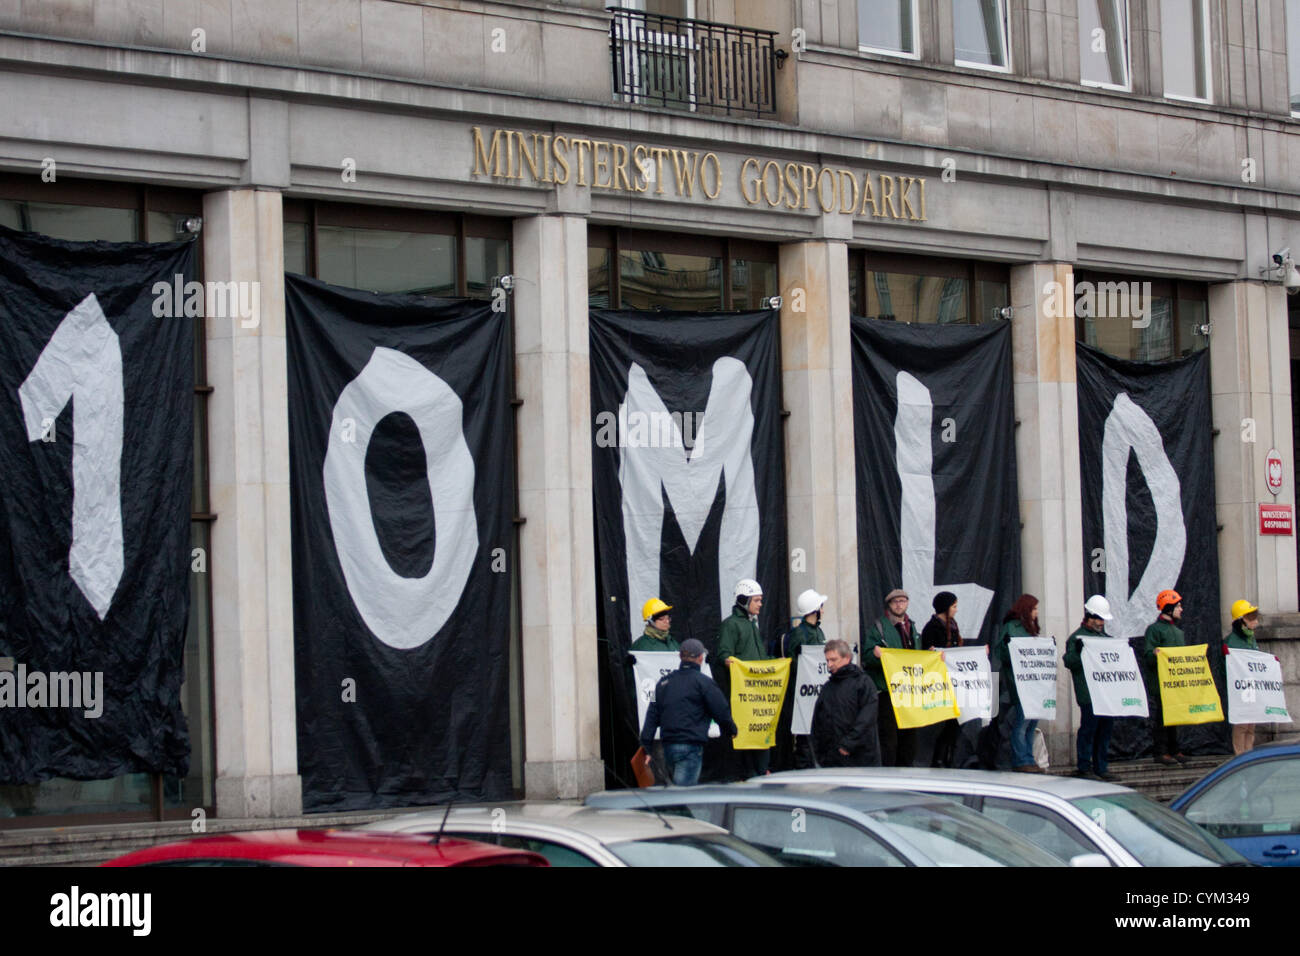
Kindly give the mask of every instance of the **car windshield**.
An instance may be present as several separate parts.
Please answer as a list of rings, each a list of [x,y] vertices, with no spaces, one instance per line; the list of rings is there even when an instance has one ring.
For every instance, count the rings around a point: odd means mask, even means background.
[[[1246,859],[1226,844],[1205,833],[1179,815],[1137,793],[1117,793],[1073,799],[1072,803],[1087,814],[1098,826],[1118,842],[1144,866],[1215,866],[1247,863]]]
[[[720,835],[681,835],[625,842],[608,845],[608,849],[630,866],[643,867],[734,867],[779,866],[778,862],[763,852],[731,836]]]
[[[966,807],[935,802],[921,805],[901,806],[870,811],[868,815],[927,855],[939,866],[1064,866],[1062,860],[1034,846],[1000,825],[992,823]]]

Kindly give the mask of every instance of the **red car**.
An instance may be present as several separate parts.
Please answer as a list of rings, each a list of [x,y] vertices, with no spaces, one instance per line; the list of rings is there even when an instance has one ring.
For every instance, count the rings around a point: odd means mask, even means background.
[[[162,866],[273,866],[362,867],[406,866],[424,867],[549,866],[545,858],[538,853],[509,849],[465,839],[444,836],[439,842],[428,836],[331,830],[296,830],[288,829],[226,834],[195,838],[134,851],[101,864],[107,867]]]

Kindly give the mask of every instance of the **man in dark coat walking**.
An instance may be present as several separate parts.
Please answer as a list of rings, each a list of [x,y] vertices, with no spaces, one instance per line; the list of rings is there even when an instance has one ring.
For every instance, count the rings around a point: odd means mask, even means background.
[[[878,691],[874,681],[852,659],[849,645],[844,640],[833,640],[826,643],[825,656],[831,676],[823,686],[814,710],[812,725],[813,742],[818,762],[823,766],[879,766],[881,762],[877,730],[878,710]]]
[[[701,772],[703,748],[707,738],[711,718],[729,738],[736,736],[738,730],[731,716],[728,702],[712,679],[701,672],[701,665],[705,656],[704,644],[695,639],[688,639],[681,645],[679,669],[664,676],[656,685],[654,700],[650,704],[641,733],[641,746],[650,754],[657,730],[661,731],[668,779],[678,786],[695,786]]]

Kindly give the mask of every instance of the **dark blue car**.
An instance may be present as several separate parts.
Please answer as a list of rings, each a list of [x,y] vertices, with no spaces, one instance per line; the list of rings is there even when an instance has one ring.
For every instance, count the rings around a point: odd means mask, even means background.
[[[1171,808],[1229,844],[1253,863],[1270,866],[1300,866],[1300,742],[1262,747],[1237,756],[1199,780],[1170,804]]]

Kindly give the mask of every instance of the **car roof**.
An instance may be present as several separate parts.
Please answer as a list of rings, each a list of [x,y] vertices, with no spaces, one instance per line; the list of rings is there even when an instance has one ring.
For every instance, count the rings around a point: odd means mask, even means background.
[[[512,824],[524,824],[534,832],[541,832],[548,828],[579,833],[604,844],[687,835],[726,835],[728,831],[706,822],[683,817],[660,818],[640,811],[595,809],[576,803],[560,803],[533,801],[519,801],[488,804],[454,806],[447,815],[447,829],[452,830],[471,822],[477,825],[496,823],[508,833]],[[405,814],[363,827],[366,832],[382,831],[414,833],[435,833],[442,824],[444,810]]]
[[[1284,743],[1264,745],[1236,755],[1208,772],[1190,785],[1169,803],[1170,809],[1183,814],[1186,805],[1192,798],[1197,797],[1212,784],[1232,773],[1243,766],[1256,762],[1285,757],[1300,756],[1300,741]]]
[[[1101,781],[1049,774],[1029,774],[1001,771],[969,770],[935,768],[868,767],[864,768],[823,768],[773,773],[753,780],[761,785],[771,784],[782,785],[794,783],[835,782],[847,785],[925,791],[933,787],[962,792],[1025,791],[1055,796],[1065,800],[1134,792],[1129,788]]]
[[[394,833],[364,833],[354,830],[307,830],[284,829],[213,835],[173,842],[132,852],[107,862],[103,866],[136,866],[186,860],[221,859],[304,865],[369,866],[399,865],[422,866],[547,865],[544,857],[530,852],[503,848],[477,841],[446,837],[434,844],[428,837]]]
[[[655,787],[636,790],[613,790],[592,794],[587,798],[590,802],[613,798],[633,806],[643,802],[654,807],[674,806],[688,803],[769,802],[806,808],[823,807],[841,810],[846,807],[862,812],[947,802],[948,798],[906,790],[867,790],[843,786],[836,782],[786,782],[778,787],[755,782],[687,787]]]

